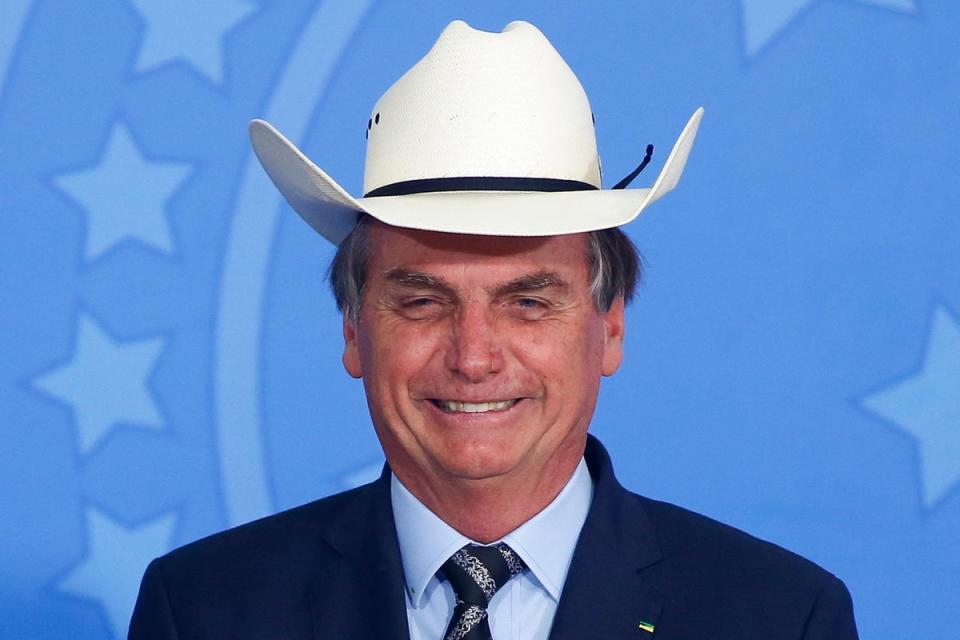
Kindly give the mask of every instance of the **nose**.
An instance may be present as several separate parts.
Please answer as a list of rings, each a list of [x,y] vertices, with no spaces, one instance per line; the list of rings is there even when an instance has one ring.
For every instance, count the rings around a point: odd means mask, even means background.
[[[493,322],[484,304],[471,302],[465,304],[454,321],[451,344],[446,357],[446,364],[449,370],[473,383],[481,382],[489,376],[500,371],[503,364],[502,352],[498,343]]]

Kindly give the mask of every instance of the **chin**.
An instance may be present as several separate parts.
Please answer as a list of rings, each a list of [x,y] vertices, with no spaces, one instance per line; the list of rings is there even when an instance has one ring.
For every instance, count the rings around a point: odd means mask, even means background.
[[[456,445],[450,450],[437,457],[440,464],[448,474],[454,477],[470,480],[482,480],[506,475],[518,467],[522,459],[522,455],[508,447],[499,446],[488,442],[482,443],[471,443]]]

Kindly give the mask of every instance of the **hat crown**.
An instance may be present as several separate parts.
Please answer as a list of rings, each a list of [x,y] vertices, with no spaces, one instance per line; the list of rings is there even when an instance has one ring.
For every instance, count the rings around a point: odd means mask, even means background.
[[[583,182],[599,188],[601,180],[592,113],[585,91],[576,76],[542,33],[531,24],[519,21],[508,24],[501,33],[481,32],[458,20],[447,26],[429,52],[388,89],[374,107],[370,119],[364,181],[364,194],[388,185],[414,180],[461,177],[548,178]]]

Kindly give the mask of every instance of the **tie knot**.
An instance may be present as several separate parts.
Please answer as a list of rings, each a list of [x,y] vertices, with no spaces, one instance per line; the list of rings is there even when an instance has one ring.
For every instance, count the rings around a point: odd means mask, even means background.
[[[509,546],[503,543],[498,543],[490,546],[468,545],[455,552],[444,564],[442,570],[452,586],[458,602],[476,605],[485,608],[495,593],[511,579],[523,571],[526,565]]]

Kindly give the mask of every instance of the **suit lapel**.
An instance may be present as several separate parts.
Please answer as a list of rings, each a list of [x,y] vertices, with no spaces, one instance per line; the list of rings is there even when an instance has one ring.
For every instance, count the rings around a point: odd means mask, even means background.
[[[311,586],[310,595],[315,639],[320,640],[334,638],[346,640],[366,638],[408,640],[409,636],[405,599],[403,571],[390,501],[389,474],[386,469],[378,481],[344,496],[345,503],[341,515],[333,520],[323,533],[322,561],[317,563],[318,569],[317,578]]]
[[[654,638],[662,602],[656,583],[656,567],[661,555],[654,531],[638,498],[624,489],[615,479],[608,455],[598,441],[590,436],[585,456],[594,481],[594,494],[589,514],[580,535],[554,620],[550,638],[556,640],[593,637],[615,640],[642,640]]]
[[[609,457],[598,441],[590,436],[585,456],[594,481],[594,496],[588,516],[580,535],[550,633],[550,640],[597,637],[607,640],[653,640],[663,600],[657,588],[657,564],[662,557],[653,528],[638,498],[621,487],[614,476]],[[339,514],[323,529],[314,571],[316,577],[309,591],[315,638],[409,640],[402,565],[390,501],[389,476],[387,469],[378,481],[340,497],[344,502]]]

